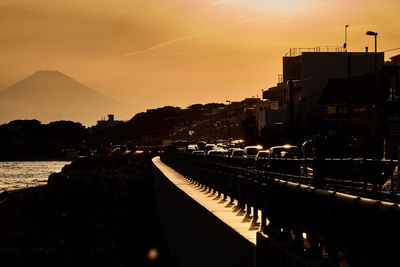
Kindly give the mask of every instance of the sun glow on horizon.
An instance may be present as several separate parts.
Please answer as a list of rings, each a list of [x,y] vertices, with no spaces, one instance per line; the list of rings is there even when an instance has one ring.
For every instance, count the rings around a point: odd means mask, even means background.
[[[344,42],[344,25],[348,24],[348,51],[364,51],[366,46],[373,47],[373,40],[365,35],[366,30],[378,31],[378,51],[388,50],[400,47],[400,33],[395,22],[400,11],[398,0],[350,0],[346,1],[328,0],[193,0],[138,1],[120,0],[111,1],[101,0],[72,1],[60,0],[56,3],[51,0],[2,0],[0,12],[0,24],[4,25],[0,39],[0,62],[6,67],[0,74],[0,90],[40,69],[55,69],[72,76],[97,91],[132,105],[132,113],[151,108],[169,105],[184,107],[195,103],[224,102],[227,96],[231,99],[240,100],[253,95],[260,95],[262,90],[276,85],[278,75],[282,72],[281,57],[292,47],[342,46]],[[399,51],[390,51],[386,56],[395,56]]]

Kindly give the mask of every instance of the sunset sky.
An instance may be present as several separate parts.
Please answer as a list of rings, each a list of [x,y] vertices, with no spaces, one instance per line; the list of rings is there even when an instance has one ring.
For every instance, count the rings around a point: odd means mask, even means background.
[[[273,86],[281,72],[282,57],[291,47],[342,46],[344,42],[344,25],[348,24],[348,51],[363,51],[366,45],[373,51],[373,37],[364,35],[367,30],[378,31],[378,50],[383,51],[400,47],[400,0],[394,0],[219,0],[23,0],[0,0],[0,63],[2,67],[0,73],[0,89],[4,89],[38,70],[58,70],[102,93],[132,105],[132,114],[151,108],[170,105],[185,107],[195,103],[222,102],[229,100],[241,100],[246,97],[261,95],[261,90]],[[386,54],[386,58],[400,53],[398,50]]]

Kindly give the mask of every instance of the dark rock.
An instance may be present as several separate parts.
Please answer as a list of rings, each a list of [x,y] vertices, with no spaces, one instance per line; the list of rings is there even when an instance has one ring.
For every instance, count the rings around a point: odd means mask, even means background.
[[[154,205],[151,172],[151,155],[145,154],[127,157],[94,158],[80,159],[65,167],[61,173],[50,175],[47,186],[26,189],[14,192],[0,194],[0,245],[0,256],[2,260],[2,266],[171,266],[171,261]],[[160,256],[154,261],[150,261],[147,257],[148,250],[156,248]]]

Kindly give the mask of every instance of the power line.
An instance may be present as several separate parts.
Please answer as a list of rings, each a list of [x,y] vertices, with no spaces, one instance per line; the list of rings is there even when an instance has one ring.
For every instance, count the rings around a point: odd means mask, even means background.
[[[382,52],[388,52],[396,50],[399,50],[400,48],[399,46],[398,48],[390,49]]]

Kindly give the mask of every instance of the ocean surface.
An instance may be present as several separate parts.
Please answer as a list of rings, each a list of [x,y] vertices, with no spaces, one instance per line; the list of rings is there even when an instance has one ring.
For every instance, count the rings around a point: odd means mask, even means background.
[[[0,192],[35,186],[47,184],[48,177],[52,173],[60,172],[62,168],[66,165],[70,163],[70,161],[7,161],[3,162],[0,162]]]

